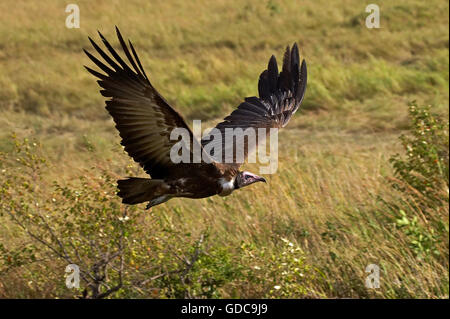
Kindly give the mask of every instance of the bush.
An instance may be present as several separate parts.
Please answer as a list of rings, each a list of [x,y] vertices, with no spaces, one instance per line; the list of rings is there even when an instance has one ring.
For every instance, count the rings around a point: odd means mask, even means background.
[[[432,256],[441,257],[443,262],[448,262],[448,237],[449,233],[448,218],[449,183],[449,123],[440,116],[432,113],[430,106],[420,107],[412,103],[409,108],[409,113],[411,124],[408,134],[400,136],[400,140],[405,151],[405,157],[397,154],[390,159],[396,176],[390,179],[393,187],[404,195],[402,200],[390,204],[395,216],[395,224],[409,239],[411,250],[420,258],[426,258]]]
[[[301,298],[324,297],[314,290],[313,281],[317,279],[319,271],[306,263],[305,254],[299,246],[284,238],[279,238],[280,247],[278,251],[272,252],[268,249],[263,247],[258,249],[253,244],[247,243],[242,243],[241,248],[241,252],[242,258],[241,263],[246,266],[243,270],[243,277],[245,280],[245,285],[250,285],[253,294],[256,292],[266,298]],[[260,291],[255,290],[260,289]]]
[[[115,178],[108,171],[96,168],[92,171],[86,170],[76,179],[62,185],[58,182],[49,183],[45,176],[51,168],[38,141],[20,140],[14,136],[15,149],[9,156],[1,153],[0,210],[1,218],[8,218],[12,221],[14,237],[0,245],[0,276],[5,276],[16,270],[29,285],[29,289],[42,297],[45,287],[52,287],[47,297],[105,298],[110,297],[180,298],[220,297],[219,288],[234,278],[238,271],[226,249],[210,246],[207,241],[209,237],[205,231],[201,233],[199,239],[192,239],[190,234],[171,229],[163,219],[150,215],[150,224],[136,206],[122,205],[116,194]],[[69,290],[64,283],[65,267],[72,263],[79,267],[81,283],[79,289]],[[101,176],[95,175],[100,170]]]
[[[431,106],[419,107],[412,103],[409,108],[409,113],[411,121],[411,126],[408,135],[401,135],[400,140],[407,156],[394,155],[390,160],[399,179],[393,182],[393,186],[403,192],[407,192],[426,206],[434,207],[442,204],[448,201],[449,173],[449,122],[431,112]]]

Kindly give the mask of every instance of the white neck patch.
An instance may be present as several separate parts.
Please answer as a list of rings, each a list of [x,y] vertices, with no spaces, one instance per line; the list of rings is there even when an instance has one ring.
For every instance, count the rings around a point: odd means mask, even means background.
[[[234,178],[231,180],[227,180],[224,178],[220,178],[219,181],[220,186],[221,184],[222,190],[218,195],[221,196],[225,196],[229,195],[233,192],[234,188]]]

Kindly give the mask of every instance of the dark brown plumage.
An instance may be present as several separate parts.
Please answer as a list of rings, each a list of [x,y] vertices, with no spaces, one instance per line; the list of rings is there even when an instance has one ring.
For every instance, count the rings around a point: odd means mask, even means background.
[[[248,172],[240,172],[239,168],[242,163],[235,156],[232,163],[224,163],[225,151],[222,159],[213,154],[205,154],[210,160],[199,163],[173,163],[170,157],[170,150],[178,141],[169,139],[173,128],[185,128],[190,136],[190,157],[192,161],[194,144],[203,151],[209,139],[197,141],[183,119],[153,87],[143,68],[135,50],[129,40],[127,45],[116,26],[117,37],[128,62],[124,61],[99,31],[100,37],[109,55],[90,38],[91,44],[104,61],[104,63],[84,49],[88,57],[101,69],[102,73],[86,67],[88,71],[99,79],[98,83],[102,89],[99,93],[108,98],[106,108],[113,118],[126,151],[153,179],[133,178],[118,181],[119,195],[127,205],[149,201],[148,207],[154,206],[174,197],[202,198],[218,194],[224,196],[228,195],[235,189],[241,188],[265,179]],[[258,85],[259,97],[249,97],[234,111],[215,127],[223,134],[227,128],[280,128],[285,126],[301,104],[306,89],[307,73],[305,60],[300,64],[298,49],[295,43],[291,50],[288,46],[284,55],[282,71],[278,73],[277,61],[273,55],[269,61],[268,67],[260,76]],[[249,154],[245,145],[245,158]],[[221,148],[225,150],[225,138]]]

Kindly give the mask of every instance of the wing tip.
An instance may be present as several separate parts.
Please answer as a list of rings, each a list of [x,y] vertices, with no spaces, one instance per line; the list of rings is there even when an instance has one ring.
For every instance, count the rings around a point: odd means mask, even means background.
[[[273,64],[277,64],[276,57],[273,55],[272,54],[269,60],[268,66],[270,67],[272,63]]]
[[[260,98],[264,100],[270,100],[272,95],[283,95],[283,92],[292,92],[293,96],[296,100],[296,104],[300,104],[306,89],[307,71],[306,61],[304,59],[300,60],[300,56],[297,42],[294,42],[292,46],[287,45],[284,53],[282,69],[279,74],[275,56],[273,55],[270,57],[267,69],[262,72],[259,79],[258,88]]]

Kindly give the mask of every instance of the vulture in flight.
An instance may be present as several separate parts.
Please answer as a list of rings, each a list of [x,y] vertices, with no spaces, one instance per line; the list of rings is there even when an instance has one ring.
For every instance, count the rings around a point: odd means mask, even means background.
[[[203,154],[201,161],[180,162],[176,163],[171,160],[171,148],[180,141],[170,139],[171,132],[177,128],[184,128],[190,136],[191,144],[186,146],[192,157],[195,146],[204,153],[204,146],[210,141],[203,138],[200,142],[196,139],[183,118],[158,92],[151,83],[131,42],[126,43],[116,26],[117,37],[126,57],[122,58],[99,31],[99,35],[106,49],[101,49],[90,37],[89,39],[102,61],[84,49],[86,54],[103,73],[85,66],[88,71],[96,77],[101,88],[100,92],[106,99],[106,108],[114,120],[125,150],[152,178],[142,178],[132,177],[118,181],[118,194],[126,205],[148,202],[147,208],[163,203],[174,197],[203,198],[215,195],[226,196],[236,190],[250,185],[256,182],[266,182],[264,178],[252,173],[238,170],[242,163],[237,161],[235,155],[232,161],[225,162],[211,154]],[[267,69],[260,74],[258,86],[259,97],[248,97],[215,128],[223,134],[227,128],[255,129],[257,133],[259,128],[266,128],[266,133],[271,128],[283,128],[299,107],[304,97],[307,80],[307,68],[304,60],[300,63],[298,47],[295,43],[292,48],[287,47],[283,59],[282,69],[280,73],[274,55],[270,58]],[[245,149],[244,157],[248,155],[249,149]],[[258,142],[267,135],[257,137]]]

